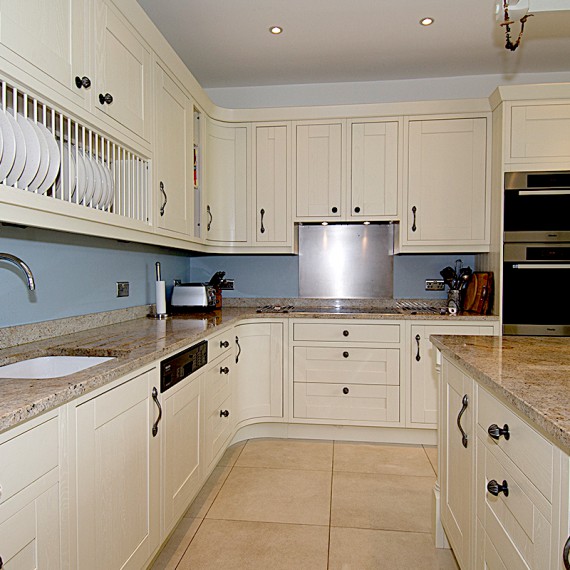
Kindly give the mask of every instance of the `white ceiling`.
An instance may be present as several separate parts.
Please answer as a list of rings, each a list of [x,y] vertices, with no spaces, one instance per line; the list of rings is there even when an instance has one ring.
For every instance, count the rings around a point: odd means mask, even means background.
[[[528,20],[521,45],[515,53],[504,49],[504,35],[494,18],[495,0],[137,0],[142,6],[204,88],[390,80],[496,74],[512,77],[519,73],[570,71],[570,11],[537,14]],[[284,33],[273,37],[267,30],[272,25],[283,26]],[[426,16],[434,17],[435,23],[427,28],[419,25],[419,20]],[[518,24],[513,33],[514,39],[518,33]]]

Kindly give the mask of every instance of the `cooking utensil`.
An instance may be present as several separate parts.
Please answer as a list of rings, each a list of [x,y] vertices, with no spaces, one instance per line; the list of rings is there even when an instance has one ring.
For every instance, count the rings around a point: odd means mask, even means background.
[[[448,266],[443,269],[440,272],[445,284],[446,284],[451,288],[452,288],[454,277],[455,279],[455,272],[453,268],[449,266]]]

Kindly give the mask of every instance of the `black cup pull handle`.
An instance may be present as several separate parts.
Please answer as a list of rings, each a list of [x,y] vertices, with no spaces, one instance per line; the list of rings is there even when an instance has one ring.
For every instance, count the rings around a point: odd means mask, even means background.
[[[260,233],[265,233],[264,220],[265,210],[262,208],[260,211],[261,220]]]
[[[238,348],[238,352],[235,359],[236,365],[239,361],[239,360],[241,353],[241,347],[239,343],[239,338],[237,335],[235,338],[236,345]]]
[[[570,537],[569,537],[566,542],[563,551],[563,558],[564,566],[566,570],[570,570]]]
[[[213,220],[213,215],[212,217],[211,209],[209,205],[208,204],[206,208],[209,218],[207,226],[207,231],[210,231]]]
[[[488,433],[490,437],[498,441],[502,435],[507,440],[510,440],[510,435],[509,428],[508,424],[504,424],[503,428],[501,428],[496,424],[491,424],[488,429]]]
[[[83,88],[87,89],[91,87],[91,80],[86,76],[81,76],[83,77],[76,76],[75,79],[75,83],[77,88],[79,89]]]
[[[421,359],[420,350],[420,342],[421,338],[419,334],[418,333],[415,337],[415,340],[417,344],[417,352],[415,358],[418,363]]]
[[[509,495],[509,490],[507,481],[503,479],[502,485],[497,482],[496,480],[492,479],[487,483],[487,489],[492,495],[497,496],[502,492],[507,498]]]
[[[462,435],[462,444],[464,448],[468,448],[468,436],[462,427],[461,423],[461,419],[466,410],[468,406],[469,400],[468,395],[464,395],[462,401],[462,407],[458,415],[457,420],[457,425]]]
[[[113,101],[113,96],[109,93],[104,94],[100,93],[99,96],[99,101],[101,105],[107,104],[110,105]]]
[[[164,187],[164,183],[160,180],[159,189],[160,187],[160,192],[163,194],[164,200],[160,208],[160,214],[161,218],[163,216],[165,212],[165,208],[167,204],[167,195]]]
[[[416,206],[413,206],[412,209],[413,219],[413,223],[411,228],[412,232],[416,232],[417,228],[416,223],[416,214],[417,210]]]
[[[161,420],[162,416],[162,408],[160,403],[158,399],[158,392],[156,388],[157,387],[153,387],[152,392],[152,397],[159,411],[159,414],[156,420],[153,425],[152,430],[152,434],[155,438],[158,433],[158,425]]]

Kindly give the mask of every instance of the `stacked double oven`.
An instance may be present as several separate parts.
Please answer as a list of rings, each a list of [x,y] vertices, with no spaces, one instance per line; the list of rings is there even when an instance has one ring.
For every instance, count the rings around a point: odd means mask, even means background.
[[[570,336],[570,172],[521,172],[505,174],[503,273],[503,334],[528,335]]]

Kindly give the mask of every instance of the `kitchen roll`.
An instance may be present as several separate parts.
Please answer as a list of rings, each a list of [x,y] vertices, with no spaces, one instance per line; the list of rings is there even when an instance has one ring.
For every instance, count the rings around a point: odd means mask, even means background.
[[[166,300],[165,285],[165,281],[156,281],[156,314],[166,314],[167,310],[166,309]]]

